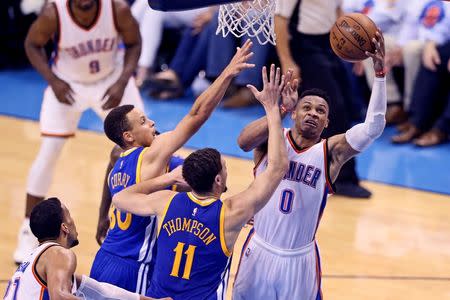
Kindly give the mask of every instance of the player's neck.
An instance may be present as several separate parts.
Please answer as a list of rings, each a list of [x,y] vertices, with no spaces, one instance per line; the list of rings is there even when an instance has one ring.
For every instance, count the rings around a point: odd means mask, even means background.
[[[70,2],[69,6],[72,13],[73,18],[75,18],[77,22],[78,23],[84,27],[88,27],[92,25],[92,24],[95,20],[97,16],[99,4],[97,0],[94,5],[90,8],[85,10],[78,7],[74,4],[74,1],[70,1]]]
[[[320,136],[318,137],[309,138],[302,135],[296,130],[291,130],[291,136],[299,150],[308,148],[316,144],[320,141]]]
[[[59,239],[48,239],[39,241],[39,246],[44,245],[42,244],[52,243],[56,243],[64,247],[64,245],[62,241],[58,238]]]
[[[190,192],[199,200],[203,200],[212,199],[210,198],[219,199],[221,195],[214,192],[202,193],[198,193],[194,191]]]

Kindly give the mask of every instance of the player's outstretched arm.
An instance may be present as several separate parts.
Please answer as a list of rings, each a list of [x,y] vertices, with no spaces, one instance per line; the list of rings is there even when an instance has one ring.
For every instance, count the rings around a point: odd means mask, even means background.
[[[71,300],[80,299],[72,294],[73,275],[74,275],[77,263],[76,257],[73,251],[60,247],[53,247],[48,250],[47,262],[51,262],[46,265],[45,272],[47,276],[47,286],[50,299],[55,300]]]
[[[141,295],[136,294],[111,284],[103,282],[99,282],[87,276],[83,275],[76,275],[76,279],[79,287],[77,290],[76,295],[84,299],[109,300],[154,300],[154,298],[148,297]],[[173,298],[161,298],[164,300],[169,300]]]
[[[266,115],[258,120],[254,121],[245,127],[241,132],[238,138],[238,143],[241,149],[247,152],[251,150],[255,149],[260,146],[267,142],[268,134],[268,127]],[[293,78],[293,72],[290,68],[285,75],[285,81],[286,83],[281,93],[282,98],[281,115],[282,119],[290,112],[294,110],[298,101],[298,94],[297,90],[298,88],[299,82],[298,78]]]
[[[377,138],[382,134],[386,123],[385,118],[387,104],[385,74],[385,55],[384,40],[380,30],[376,34],[377,38],[372,41],[376,49],[374,53],[365,52],[369,56],[373,59],[376,77],[372,88],[372,92],[366,116],[365,121],[350,128],[345,134],[341,134],[331,137],[328,142],[329,152],[331,156],[330,163],[330,176],[332,181],[335,181],[343,164],[351,158],[366,149]]]
[[[113,200],[112,199],[114,206],[120,210],[129,212],[141,216],[158,215],[164,208],[166,203],[176,192],[166,190],[162,190],[167,187],[185,181],[182,177],[182,166],[179,166],[171,172],[163,175],[131,186],[114,195]]]
[[[280,113],[278,103],[278,98],[282,88],[284,79],[280,80],[280,69],[278,68],[275,75],[275,68],[272,64],[270,75],[270,82],[267,78],[265,67],[263,69],[263,77],[264,87],[262,92],[258,92],[255,87],[249,86],[258,101],[262,103],[266,112],[269,131],[267,160],[268,164],[266,170],[257,176],[250,186],[244,191],[236,195],[229,198],[224,201],[225,209],[225,238],[228,249],[232,249],[235,241],[243,225],[260,210],[263,208],[279,184],[282,178],[286,173],[288,166],[287,150],[283,136]]]
[[[148,159],[152,159],[155,161],[165,161],[191,137],[192,137],[207,120],[222,99],[232,79],[243,70],[254,67],[254,65],[247,62],[254,54],[251,52],[252,42],[248,39],[241,48],[238,47],[236,53],[228,65],[210,87],[199,96],[194,103],[190,111],[179,123],[174,130],[160,135],[152,144],[151,151],[147,151],[145,155]]]

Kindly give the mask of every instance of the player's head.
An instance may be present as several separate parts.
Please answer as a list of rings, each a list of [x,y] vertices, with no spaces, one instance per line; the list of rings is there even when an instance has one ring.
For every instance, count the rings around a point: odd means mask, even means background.
[[[30,216],[30,228],[34,235],[38,238],[39,242],[42,242],[50,240],[57,240],[62,244],[70,248],[78,245],[78,235],[75,224],[67,208],[62,204],[58,198],[49,198],[36,205],[33,209]]]
[[[220,194],[227,191],[226,183],[227,179],[227,172],[225,160],[221,156],[221,155],[216,149],[208,148],[204,148],[191,153],[184,161],[182,171],[183,177],[193,190],[195,192],[200,194],[211,193]]]
[[[323,90],[317,89],[312,89],[304,91],[300,96],[300,99],[294,111],[291,116],[294,121],[295,129],[303,136],[309,139],[320,138],[321,133],[328,125],[329,121],[328,117],[329,111],[329,96]]]
[[[127,149],[131,147],[141,146],[146,147],[150,146],[156,135],[155,122],[147,118],[143,111],[131,105],[122,105],[111,110],[105,119],[104,124],[104,130],[107,137],[122,148]]]
[[[90,10],[96,4],[98,0],[73,0],[74,2],[74,4],[78,9],[86,11],[86,10]]]

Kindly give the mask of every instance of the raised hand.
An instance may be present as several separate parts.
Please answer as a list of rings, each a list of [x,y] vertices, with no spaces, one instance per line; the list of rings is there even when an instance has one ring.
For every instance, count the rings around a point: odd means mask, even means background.
[[[73,91],[68,83],[58,78],[56,78],[50,82],[49,83],[58,101],[64,104],[71,105],[75,102],[73,95],[74,95],[74,91]]]
[[[379,73],[384,73],[385,71],[385,51],[384,38],[382,34],[381,35],[381,30],[377,29],[379,30],[376,33],[376,38],[371,39],[375,47],[375,49],[374,53],[371,53],[367,51],[364,53],[368,56],[372,58],[374,66],[374,70],[376,74]]]
[[[170,174],[175,182],[175,183],[177,186],[190,187],[184,179],[182,173],[182,166],[178,166],[170,172]]]
[[[298,94],[299,79],[298,78],[294,78],[294,74],[293,70],[289,69],[286,74],[285,77],[285,84],[283,88],[281,93],[282,101],[283,108],[287,111],[290,112],[294,110],[298,102],[299,97]]]
[[[250,51],[252,46],[252,42],[249,40],[247,40],[242,47],[243,48],[237,47],[236,53],[224,71],[227,75],[233,76],[233,77],[240,73],[242,70],[254,67],[256,65],[248,63],[248,60],[253,56],[253,52]]]
[[[275,70],[275,66],[276,65],[272,64],[270,70],[269,80],[267,74],[267,70],[265,66],[262,69],[263,86],[263,90],[259,91],[252,85],[247,85],[257,100],[266,108],[276,106],[278,106],[278,101],[285,82],[285,75],[279,76],[281,75],[281,71],[279,67]],[[281,81],[279,80],[281,76]]]

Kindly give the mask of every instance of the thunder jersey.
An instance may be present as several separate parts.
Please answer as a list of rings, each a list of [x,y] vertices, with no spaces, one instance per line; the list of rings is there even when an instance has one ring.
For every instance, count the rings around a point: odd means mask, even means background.
[[[152,297],[159,298],[170,296],[175,300],[181,299],[186,300],[193,299],[197,300],[208,299],[225,299],[226,290],[231,260],[230,253],[226,247],[224,233],[224,207],[221,199],[213,199],[199,200],[191,193],[178,193],[168,202],[160,224],[157,247],[157,256],[155,262],[155,268],[147,294]]]
[[[98,0],[98,8],[97,15],[92,24],[89,28],[82,27],[76,20],[69,8],[69,0],[52,0],[56,7],[58,18],[58,33],[56,37],[57,46],[53,55],[53,62],[52,69],[55,74],[65,80],[74,81],[84,83],[92,83],[104,78],[109,75],[117,68],[119,35],[115,23],[112,0]]]
[[[152,250],[155,243],[156,235],[156,216],[148,216],[144,217],[120,211],[113,206],[110,212],[110,228],[101,248],[111,254],[143,263],[150,263],[154,254]],[[140,171],[143,155],[148,148],[141,147],[137,147],[128,150],[122,153],[108,176],[108,183],[111,195],[112,196],[127,187],[140,182]],[[170,171],[183,163],[183,159],[173,156],[166,170]]]
[[[40,277],[36,271],[36,265],[41,255],[49,248],[55,246],[62,247],[57,243],[47,242],[42,244],[33,251],[28,259],[27,259],[19,266],[9,282],[6,289],[4,300],[48,300],[50,299],[47,287],[47,283]],[[77,289],[75,280],[73,277],[72,289],[72,293],[75,293]]]
[[[314,240],[316,231],[327,200],[328,194],[333,192],[328,175],[327,150],[327,144],[326,140],[320,142],[311,147],[302,150],[296,145],[289,129],[284,129],[285,141],[288,152],[289,168],[282,180],[266,205],[254,217],[254,228],[257,235],[272,246],[283,249],[292,249],[299,248],[308,244]],[[256,177],[267,168],[267,154],[254,169]]]

